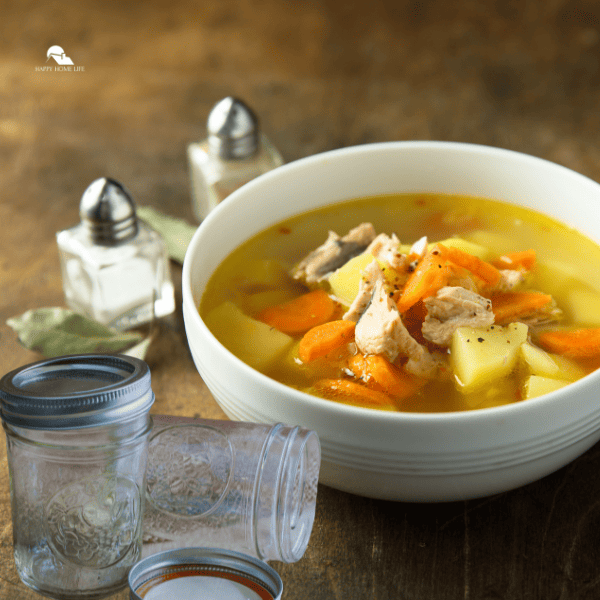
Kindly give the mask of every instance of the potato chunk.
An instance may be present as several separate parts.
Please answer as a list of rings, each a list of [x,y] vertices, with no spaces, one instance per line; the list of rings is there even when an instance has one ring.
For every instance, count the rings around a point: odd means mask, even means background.
[[[451,247],[456,248],[481,259],[481,260],[488,261],[494,257],[494,253],[486,247],[480,244],[457,237],[452,237],[441,241],[440,243],[446,247]],[[433,247],[433,244],[429,245]]]
[[[556,354],[547,352],[526,341],[520,348],[520,359],[526,370],[526,374],[540,376],[545,378],[558,379],[568,381],[574,381],[586,375],[585,370],[574,361],[566,357]]]
[[[263,323],[244,314],[236,305],[229,301],[225,301],[206,315],[205,322],[207,326],[224,346],[240,359],[258,370],[263,370],[267,368],[293,344],[293,338]]]
[[[286,266],[279,261],[272,259],[253,259],[247,261],[242,268],[233,273],[234,278],[247,292],[252,293],[269,289],[276,289],[289,284],[290,280]]]
[[[459,327],[453,335],[451,345],[451,358],[456,380],[461,391],[468,393],[494,380],[507,375],[512,371],[516,364],[521,344],[527,340],[528,327],[522,323],[513,323],[503,327],[495,325],[485,328]]]
[[[463,393],[462,398],[465,405],[468,409],[474,409],[489,408],[513,403],[517,398],[517,391],[518,387],[512,377],[502,377],[491,382],[484,390],[480,389],[476,389],[473,393]]]
[[[350,306],[358,293],[362,274],[362,272],[374,259],[373,255],[365,252],[351,259],[344,265],[338,269],[328,278],[331,288],[332,293],[344,304]]]
[[[580,285],[579,280],[579,274],[575,266],[561,261],[544,261],[538,262],[532,282],[532,286],[549,294],[559,296],[563,294],[564,292]]]
[[[507,236],[506,236],[486,230],[476,230],[466,235],[469,241],[485,248],[494,254],[501,255],[514,250],[515,246],[514,240]]]
[[[582,286],[569,290],[565,304],[565,309],[569,314],[572,320],[582,326],[587,327],[600,327],[600,293]]]
[[[532,398],[546,394],[561,388],[572,382],[566,380],[550,378],[537,375],[531,375],[525,380],[522,390],[522,395],[524,399]]]
[[[553,378],[560,378],[560,369],[558,365],[547,352],[527,342],[521,344],[520,353],[520,357],[530,374]]]
[[[582,367],[573,360],[565,356],[556,354],[552,354],[552,359],[558,364],[560,371],[560,378],[571,381],[575,381],[585,376],[586,372]]]

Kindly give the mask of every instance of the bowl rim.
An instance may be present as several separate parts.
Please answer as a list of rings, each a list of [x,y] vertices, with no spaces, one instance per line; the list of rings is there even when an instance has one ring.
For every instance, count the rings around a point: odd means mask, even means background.
[[[443,141],[411,140],[403,141],[380,142],[351,146],[327,151],[301,158],[283,165],[247,183],[229,196],[214,209],[210,213],[199,226],[193,236],[185,255],[182,274],[182,302],[186,319],[190,319],[211,345],[213,350],[230,360],[249,377],[254,378],[263,385],[277,393],[284,394],[300,405],[308,405],[320,411],[325,410],[331,418],[356,416],[374,423],[407,422],[413,424],[455,423],[459,425],[486,421],[491,417],[504,419],[535,411],[541,406],[548,407],[563,403],[566,399],[591,390],[594,385],[600,385],[600,368],[565,387],[535,398],[499,406],[462,411],[453,411],[426,413],[378,410],[331,401],[301,391],[276,381],[245,363],[221,344],[204,323],[194,302],[191,284],[193,257],[198,255],[204,232],[220,219],[222,214],[232,210],[236,204],[243,201],[246,193],[256,187],[285,176],[287,172],[306,168],[313,164],[346,155],[401,149],[420,149],[493,154],[514,160],[523,161],[560,171],[563,176],[577,179],[580,183],[596,187],[600,196],[600,184],[588,177],[552,161],[517,151],[498,147],[461,142]],[[303,210],[289,215],[292,217],[308,210]],[[597,243],[600,243],[586,233],[582,233]],[[246,236],[237,246],[246,241]],[[261,230],[270,227],[266,224]]]

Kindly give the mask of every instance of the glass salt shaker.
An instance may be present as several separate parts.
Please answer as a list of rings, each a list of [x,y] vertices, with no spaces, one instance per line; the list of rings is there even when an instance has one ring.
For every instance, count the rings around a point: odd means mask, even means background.
[[[103,324],[121,330],[132,328],[170,314],[175,310],[174,289],[170,276],[169,261],[164,242],[158,233],[137,219],[135,205],[131,197],[119,182],[106,178],[102,178],[93,182],[83,194],[80,204],[81,223],[69,229],[57,233],[57,237],[65,297],[70,308]]]
[[[193,209],[198,220],[202,221],[212,209],[234,191],[251,180],[283,164],[282,157],[265,135],[261,133],[258,119],[254,112],[241,100],[228,96],[215,105],[209,115],[207,123],[208,137],[203,142],[189,144],[188,154],[192,191]]]
[[[0,378],[0,403],[7,442],[15,563],[20,577],[25,584],[44,595],[62,600],[105,597],[127,585],[128,572],[141,556],[144,478],[151,421],[149,410],[154,400],[148,367],[145,362],[128,356],[86,354],[47,359],[17,369]]]
[[[320,460],[320,446],[317,434],[309,429],[279,424],[274,425],[161,416],[154,416],[154,427],[149,444],[146,486],[146,504],[143,524],[144,536],[143,556],[180,548],[213,547],[240,552],[265,561],[295,562],[301,558],[307,546],[314,521]]]

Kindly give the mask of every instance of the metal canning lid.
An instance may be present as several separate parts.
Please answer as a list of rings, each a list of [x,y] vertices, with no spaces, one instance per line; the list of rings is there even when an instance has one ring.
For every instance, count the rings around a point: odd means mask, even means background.
[[[75,429],[116,423],[148,411],[154,400],[151,384],[150,369],[144,361],[130,356],[112,354],[80,354],[42,360],[13,370],[0,379],[0,406],[2,419],[7,423],[15,426],[33,429]]]
[[[196,598],[199,594],[194,595],[193,588],[202,586],[203,598],[212,598],[210,591],[214,594],[215,600],[229,598],[251,598],[251,600],[280,600],[283,589],[283,583],[277,572],[264,562],[239,552],[214,548],[184,548],[157,553],[141,560],[130,571],[129,576],[130,600],[137,600],[172,597],[181,600]],[[207,590],[209,581],[216,584]]]

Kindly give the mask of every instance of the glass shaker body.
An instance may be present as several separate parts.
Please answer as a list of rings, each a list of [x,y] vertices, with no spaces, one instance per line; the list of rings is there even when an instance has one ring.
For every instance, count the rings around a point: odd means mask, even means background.
[[[174,290],[170,275],[169,261],[163,239],[152,229],[140,221],[137,236],[118,245],[110,246],[97,245],[93,243],[85,226],[81,223],[70,229],[59,232],[57,237],[66,302],[70,308],[103,324],[119,329],[128,329],[172,313],[175,309]]]
[[[154,398],[149,386],[149,370],[143,361],[116,355],[78,355],[42,361],[7,374],[0,382],[3,426],[6,434],[9,471],[15,564],[21,580],[30,587],[47,596],[63,600],[105,597],[126,586],[129,570],[141,557],[142,537],[143,494],[148,441],[152,421],[148,413]]]
[[[260,141],[256,153],[246,158],[225,159],[210,151],[208,139],[198,143],[193,143],[188,146],[188,155],[192,192],[193,208],[196,218],[201,221],[222,201],[230,194],[249,181],[283,164],[283,158],[263,133],[258,136]]]
[[[155,416],[153,432],[149,443],[144,524],[144,555],[184,547],[214,547],[241,552],[263,560],[294,562],[301,558],[308,543],[314,519],[320,459],[320,446],[317,434],[313,431],[291,426]]]

